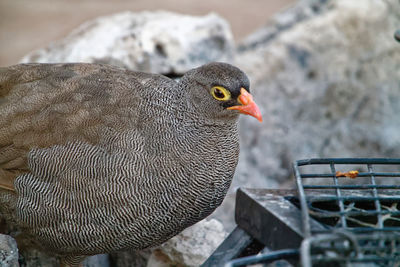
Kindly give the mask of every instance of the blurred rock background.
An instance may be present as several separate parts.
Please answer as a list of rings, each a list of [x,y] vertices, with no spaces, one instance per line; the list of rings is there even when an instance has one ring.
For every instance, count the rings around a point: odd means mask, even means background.
[[[155,250],[136,253],[119,253],[87,260],[86,266],[169,266],[196,266],[211,252],[233,227],[234,192],[239,187],[294,187],[291,175],[291,162],[297,159],[315,157],[400,157],[400,45],[392,36],[400,26],[400,4],[398,0],[358,0],[234,1],[229,3],[208,1],[180,3],[170,0],[159,3],[143,1],[126,1],[106,2],[82,1],[78,11],[70,12],[79,6],[75,1],[22,1],[0,0],[1,65],[13,64],[19,61],[28,62],[79,61],[108,63],[134,69],[158,72],[175,77],[180,75],[188,69],[211,60],[223,60],[237,65],[249,75],[252,93],[262,110],[264,121],[262,125],[250,118],[241,118],[241,155],[235,177],[229,193],[221,207],[207,219],[188,229]],[[43,257],[36,252],[24,254],[31,266],[44,266]],[[84,20],[113,11],[135,11],[106,16],[81,24]],[[182,14],[159,12],[136,12],[144,9],[177,11]],[[33,259],[37,259],[42,265],[32,265]],[[292,4],[284,10],[277,11],[288,4]],[[15,18],[15,13],[25,17]],[[210,10],[216,14],[206,15]],[[53,266],[49,260],[46,266]]]
[[[197,1],[193,0],[181,1],[175,0],[68,0],[0,0],[0,67],[18,63],[21,58],[30,51],[44,47],[50,42],[62,38],[85,21],[101,16],[126,11],[146,11],[166,10],[191,15],[204,15],[210,12],[216,12],[227,20],[231,25],[233,34],[236,40],[241,40],[257,28],[263,26],[267,21],[269,17],[296,1],[294,0],[250,0],[246,1],[238,0],[230,0],[229,2],[208,0]]]

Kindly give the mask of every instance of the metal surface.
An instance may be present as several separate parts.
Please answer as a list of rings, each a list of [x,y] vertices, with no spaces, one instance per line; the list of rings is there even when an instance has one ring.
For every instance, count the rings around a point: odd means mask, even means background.
[[[243,189],[237,191],[236,201],[235,218],[237,225],[262,243],[267,247],[272,250],[292,248],[298,248],[303,240],[304,236],[301,219],[301,212],[289,199],[295,197],[295,191],[291,190]],[[314,229],[322,231],[326,229],[313,219],[310,223]]]
[[[246,248],[250,247],[255,239],[248,234],[242,229],[237,226],[223,242],[213,253],[200,267],[218,267],[222,266],[227,262],[240,256]]]
[[[252,262],[260,260],[270,261],[279,255],[282,257],[288,257],[288,261],[294,264],[298,262],[296,255],[289,255],[266,251],[270,250],[287,249],[293,248],[298,250],[304,237],[303,235],[300,209],[289,200],[296,198],[296,190],[258,189],[238,189],[236,199],[235,219],[238,227],[231,233],[201,267],[222,266],[229,261],[233,266],[249,264]],[[256,254],[263,248],[262,255],[246,257],[243,256]],[[321,227],[319,223],[314,221],[312,224],[317,229]],[[286,266],[292,266],[288,262]],[[253,249],[258,247],[258,251]],[[257,256],[262,256],[261,259]]]
[[[251,262],[261,260],[264,262],[274,261],[276,256],[287,259],[291,264],[297,264],[298,260],[298,255],[281,253],[276,254],[274,250],[285,249],[294,249],[298,252],[301,243],[305,236],[302,229],[301,214],[299,207],[292,202],[297,199],[296,194],[296,190],[268,189],[248,189],[242,188],[237,191],[236,199],[235,219],[238,227],[231,233],[201,267],[222,266],[226,263],[232,261],[233,266],[251,264]],[[261,255],[248,257],[243,257],[255,241],[261,243],[264,250]],[[315,229],[324,230],[323,226],[316,221],[311,219],[310,225]],[[264,253],[267,247],[271,252]],[[258,254],[254,250],[252,254]]]
[[[225,264],[225,267],[233,267],[244,266],[261,263],[265,264],[272,263],[279,260],[286,260],[293,259],[297,261],[299,257],[299,250],[297,249],[288,249],[284,250],[280,250],[275,252],[271,252],[264,254],[257,255],[245,257],[233,260]]]

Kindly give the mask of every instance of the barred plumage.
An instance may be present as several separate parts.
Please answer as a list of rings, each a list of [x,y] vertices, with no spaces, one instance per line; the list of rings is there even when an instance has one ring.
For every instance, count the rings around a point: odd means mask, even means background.
[[[72,265],[80,262],[85,256],[124,249],[141,249],[160,244],[187,227],[209,215],[222,201],[228,189],[238,160],[239,148],[237,130],[238,112],[226,107],[243,104],[238,100],[242,87],[248,91],[249,83],[244,73],[231,65],[220,63],[212,63],[186,73],[178,83],[163,76],[130,71],[105,65],[93,64],[24,64],[0,69],[0,198],[3,216],[13,221],[43,248],[63,257],[66,262]],[[225,86],[233,97],[223,103],[210,95],[210,88],[215,85]]]

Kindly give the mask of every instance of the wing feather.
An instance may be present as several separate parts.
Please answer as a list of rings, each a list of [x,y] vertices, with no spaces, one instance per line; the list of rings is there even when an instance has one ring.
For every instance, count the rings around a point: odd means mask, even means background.
[[[45,148],[66,143],[70,141],[81,141],[91,144],[97,144],[103,132],[111,128],[122,130],[131,127],[137,119],[137,110],[142,97],[141,92],[144,86],[144,80],[148,80],[150,74],[141,74],[106,65],[77,63],[78,64],[23,64],[0,69],[0,188],[14,190],[14,181],[17,176],[29,170],[27,163],[27,153],[34,148]]]

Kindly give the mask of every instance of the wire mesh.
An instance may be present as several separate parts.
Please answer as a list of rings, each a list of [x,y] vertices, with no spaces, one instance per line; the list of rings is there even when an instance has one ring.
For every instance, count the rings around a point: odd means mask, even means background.
[[[258,255],[232,260],[225,266],[243,266],[258,263],[274,263],[278,260],[300,258],[302,267],[321,266],[325,267],[332,266],[400,266],[400,159],[348,158],[328,158],[326,159],[314,159],[300,160],[293,163],[293,167],[298,188],[298,202],[300,203],[304,238],[299,249],[289,249],[263,253]],[[291,198],[292,203],[297,204],[296,200]],[[316,226],[315,221],[320,222]]]
[[[392,231],[400,231],[400,159],[309,159],[294,162],[294,168],[302,213],[304,233],[307,237],[318,232],[329,232],[335,229],[342,229],[353,232]],[[309,224],[310,216],[325,226],[326,231],[314,231]],[[341,174],[357,173],[355,178],[339,177]]]
[[[400,266],[400,235],[393,235],[384,232],[371,234],[353,235],[350,233],[342,233],[338,232],[333,234],[322,234],[310,237],[306,239],[302,242],[301,253],[302,266]]]
[[[294,166],[299,200],[301,208],[305,238],[302,243],[301,250],[301,256],[302,266],[400,266],[400,159],[371,159],[338,158],[334,159],[314,159],[295,161]],[[310,224],[311,218],[317,221],[324,226],[318,230],[313,229]]]

